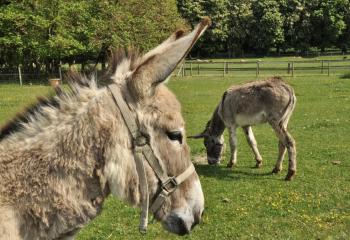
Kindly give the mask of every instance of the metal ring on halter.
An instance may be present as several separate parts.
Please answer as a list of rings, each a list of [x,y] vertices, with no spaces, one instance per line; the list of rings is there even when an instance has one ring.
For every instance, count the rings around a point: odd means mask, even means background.
[[[169,194],[175,191],[179,184],[177,182],[175,177],[170,177],[170,178],[163,183],[162,182],[161,188],[167,191]],[[169,187],[167,186],[170,185]]]
[[[139,133],[137,137],[133,140],[134,146],[136,146],[140,147],[145,146],[149,142],[147,137],[140,133]]]

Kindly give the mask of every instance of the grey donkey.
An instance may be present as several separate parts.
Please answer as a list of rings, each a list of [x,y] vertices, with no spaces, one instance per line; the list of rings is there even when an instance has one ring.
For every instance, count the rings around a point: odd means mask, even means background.
[[[112,194],[134,206],[140,206],[143,199],[148,197],[141,193],[147,184],[149,197],[151,204],[168,187],[173,192],[166,196],[155,210],[149,209],[155,218],[161,221],[166,230],[181,235],[189,233],[200,221],[204,206],[204,198],[199,178],[190,160],[190,153],[185,136],[184,121],[181,114],[181,106],[175,96],[163,83],[187,54],[196,41],[210,24],[210,20],[206,17],[192,32],[186,35],[183,31],[178,31],[157,47],[144,55],[130,50],[127,54],[123,51],[116,52],[112,57],[109,87],[97,87],[96,82],[78,74],[72,76],[71,91],[60,93],[52,99],[43,100],[3,128],[0,133],[0,240],[10,240],[73,239],[77,232],[100,213],[104,201],[108,195]],[[162,170],[156,172],[164,179],[171,178],[170,186],[164,185],[149,161],[143,160],[146,181],[141,180],[136,162],[140,155],[135,149],[135,144],[141,149],[127,125],[121,110],[116,104],[113,97],[115,92],[129,110],[129,116],[137,122],[139,131],[144,134],[143,138],[154,159],[158,159]],[[187,168],[190,175],[180,178]],[[175,188],[178,179],[182,183]],[[110,91],[112,86],[116,91]]]
[[[256,163],[256,167],[262,167],[262,158],[259,152],[255,138],[251,126],[268,122],[274,130],[279,140],[278,147],[279,151],[276,164],[272,172],[277,173],[282,170],[282,164],[286,150],[287,149],[289,157],[289,166],[286,180],[292,180],[296,173],[296,146],[295,141],[287,129],[288,123],[296,104],[296,98],[293,88],[287,84],[279,77],[275,77],[262,81],[256,81],[232,87],[225,91],[221,100],[207,124],[205,130],[201,133],[190,138],[204,138],[204,144],[206,148],[208,164],[219,164],[223,149],[224,142],[223,133],[226,127],[229,132],[229,136],[231,152],[231,157],[226,167],[231,168],[237,164],[237,138],[236,131],[237,127],[242,127],[248,142],[255,156]]]

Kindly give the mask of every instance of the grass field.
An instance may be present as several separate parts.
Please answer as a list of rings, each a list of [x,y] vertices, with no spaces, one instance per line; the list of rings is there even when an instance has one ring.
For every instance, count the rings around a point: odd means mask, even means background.
[[[298,172],[294,182],[284,182],[287,165],[285,160],[283,173],[276,175],[269,175],[277,157],[277,140],[271,128],[266,125],[261,125],[253,128],[264,163],[262,169],[254,169],[255,161],[242,133],[238,130],[238,166],[233,170],[224,168],[230,151],[226,149],[226,157],[220,166],[209,166],[205,164],[197,164],[196,168],[200,177],[206,200],[206,209],[202,223],[188,236],[183,239],[334,239],[350,239],[350,79],[334,76],[305,77],[285,78],[294,88],[298,99],[296,108],[289,125],[290,130],[297,143]],[[230,85],[253,80],[243,77],[186,77],[173,79],[168,85],[177,95],[182,104],[188,135],[197,133],[202,130],[225,89]],[[80,232],[78,239],[179,239],[181,238],[165,232],[158,223],[150,224],[147,235],[140,235],[137,230],[140,212],[113,198],[109,198],[105,203],[103,213]],[[50,87],[34,86],[0,85],[0,123],[2,123],[38,95],[45,94],[50,91]],[[189,140],[193,159],[204,156],[205,152],[201,141]],[[334,165],[333,161],[341,161]]]

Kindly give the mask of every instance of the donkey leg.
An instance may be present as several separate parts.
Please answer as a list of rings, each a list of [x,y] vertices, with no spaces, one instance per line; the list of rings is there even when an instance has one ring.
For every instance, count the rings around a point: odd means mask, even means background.
[[[287,175],[285,179],[286,180],[292,180],[296,173],[296,151],[295,142],[293,138],[290,134],[286,129],[285,127],[281,126],[274,127],[274,128],[279,138],[282,143],[287,149],[289,157],[289,166]]]
[[[296,173],[296,164],[297,166],[296,159],[296,150],[295,141],[294,139],[286,129],[286,143],[285,145],[287,149],[289,157],[289,161],[288,172],[286,177],[285,180],[292,180]]]
[[[279,151],[279,152],[276,164],[273,170],[272,169],[272,173],[277,173],[281,171],[282,169],[282,165],[284,157],[286,150],[286,148],[284,144],[279,140],[279,145],[278,143]]]
[[[244,132],[248,143],[252,150],[254,154],[256,162],[256,167],[258,168],[262,166],[262,158],[260,154],[258,149],[256,140],[252,130],[251,126],[247,126],[243,127]]]
[[[229,128],[229,139],[231,152],[231,156],[229,161],[227,165],[228,168],[231,168],[237,164],[237,143],[236,128],[237,127],[233,126]]]

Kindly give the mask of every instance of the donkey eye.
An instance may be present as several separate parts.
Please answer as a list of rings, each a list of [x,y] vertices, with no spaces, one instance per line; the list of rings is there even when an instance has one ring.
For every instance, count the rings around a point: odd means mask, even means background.
[[[182,144],[183,137],[181,131],[167,131],[166,133],[169,139],[173,141],[177,141]]]

